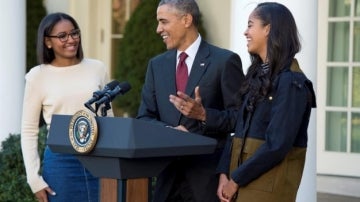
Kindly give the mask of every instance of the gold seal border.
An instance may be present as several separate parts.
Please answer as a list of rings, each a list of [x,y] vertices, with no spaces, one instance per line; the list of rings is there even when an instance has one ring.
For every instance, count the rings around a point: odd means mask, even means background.
[[[97,123],[95,117],[88,112],[84,110],[78,110],[72,117],[69,126],[69,139],[73,148],[78,152],[84,154],[88,153],[93,150],[93,149],[96,144],[98,136],[98,130]],[[81,118],[82,117],[86,119],[87,119],[90,124],[90,138],[87,143],[83,146],[77,144],[74,138],[74,125],[79,118]]]

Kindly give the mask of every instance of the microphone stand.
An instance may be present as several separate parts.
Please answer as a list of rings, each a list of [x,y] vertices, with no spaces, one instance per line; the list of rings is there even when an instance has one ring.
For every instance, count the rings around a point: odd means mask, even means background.
[[[106,117],[107,115],[107,110],[111,109],[110,101],[108,101],[103,104],[106,106],[102,107],[101,112],[102,117]]]
[[[95,112],[95,109],[90,105],[92,104],[86,103],[84,104],[86,108],[88,108],[91,112],[96,113],[97,109]]]

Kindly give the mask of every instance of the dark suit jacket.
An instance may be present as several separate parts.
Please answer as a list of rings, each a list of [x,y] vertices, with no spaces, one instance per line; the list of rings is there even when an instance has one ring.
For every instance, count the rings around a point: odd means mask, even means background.
[[[218,179],[216,175],[216,167],[226,138],[226,134],[204,133],[200,122],[193,119],[186,118],[177,110],[169,100],[169,94],[176,94],[175,72],[176,70],[176,50],[170,50],[153,58],[149,62],[144,85],[142,91],[142,99],[137,118],[145,120],[149,120],[165,126],[174,126],[183,125],[191,132],[213,137],[218,140],[218,150],[213,154],[180,158],[162,172],[158,178],[157,185],[160,195],[155,191],[154,201],[159,202],[165,200],[169,193],[175,176],[181,174],[187,182],[191,191],[198,197],[197,201],[218,201],[216,194]],[[207,108],[223,109],[237,106],[235,96],[244,78],[241,61],[239,56],[231,51],[219,48],[202,41],[194,61],[189,77],[185,93],[194,98],[194,90],[196,86],[200,86],[200,92],[203,106]]]

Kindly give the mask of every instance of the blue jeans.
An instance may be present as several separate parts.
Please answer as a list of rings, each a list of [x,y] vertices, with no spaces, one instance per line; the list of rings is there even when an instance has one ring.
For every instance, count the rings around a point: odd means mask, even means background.
[[[44,179],[48,184],[51,189],[56,192],[55,196],[48,194],[48,198],[50,202],[99,202],[99,179],[92,176],[90,172],[86,170],[83,166],[75,156],[70,154],[53,153],[47,146],[44,153],[43,168],[42,175]]]

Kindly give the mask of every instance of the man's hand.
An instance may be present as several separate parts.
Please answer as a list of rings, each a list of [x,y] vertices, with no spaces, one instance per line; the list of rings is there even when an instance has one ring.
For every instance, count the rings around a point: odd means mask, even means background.
[[[206,112],[203,106],[202,107],[200,92],[198,85],[195,89],[195,99],[193,99],[186,94],[182,92],[178,91],[176,95],[170,95],[169,98],[170,101],[184,116],[202,121],[206,121]]]

